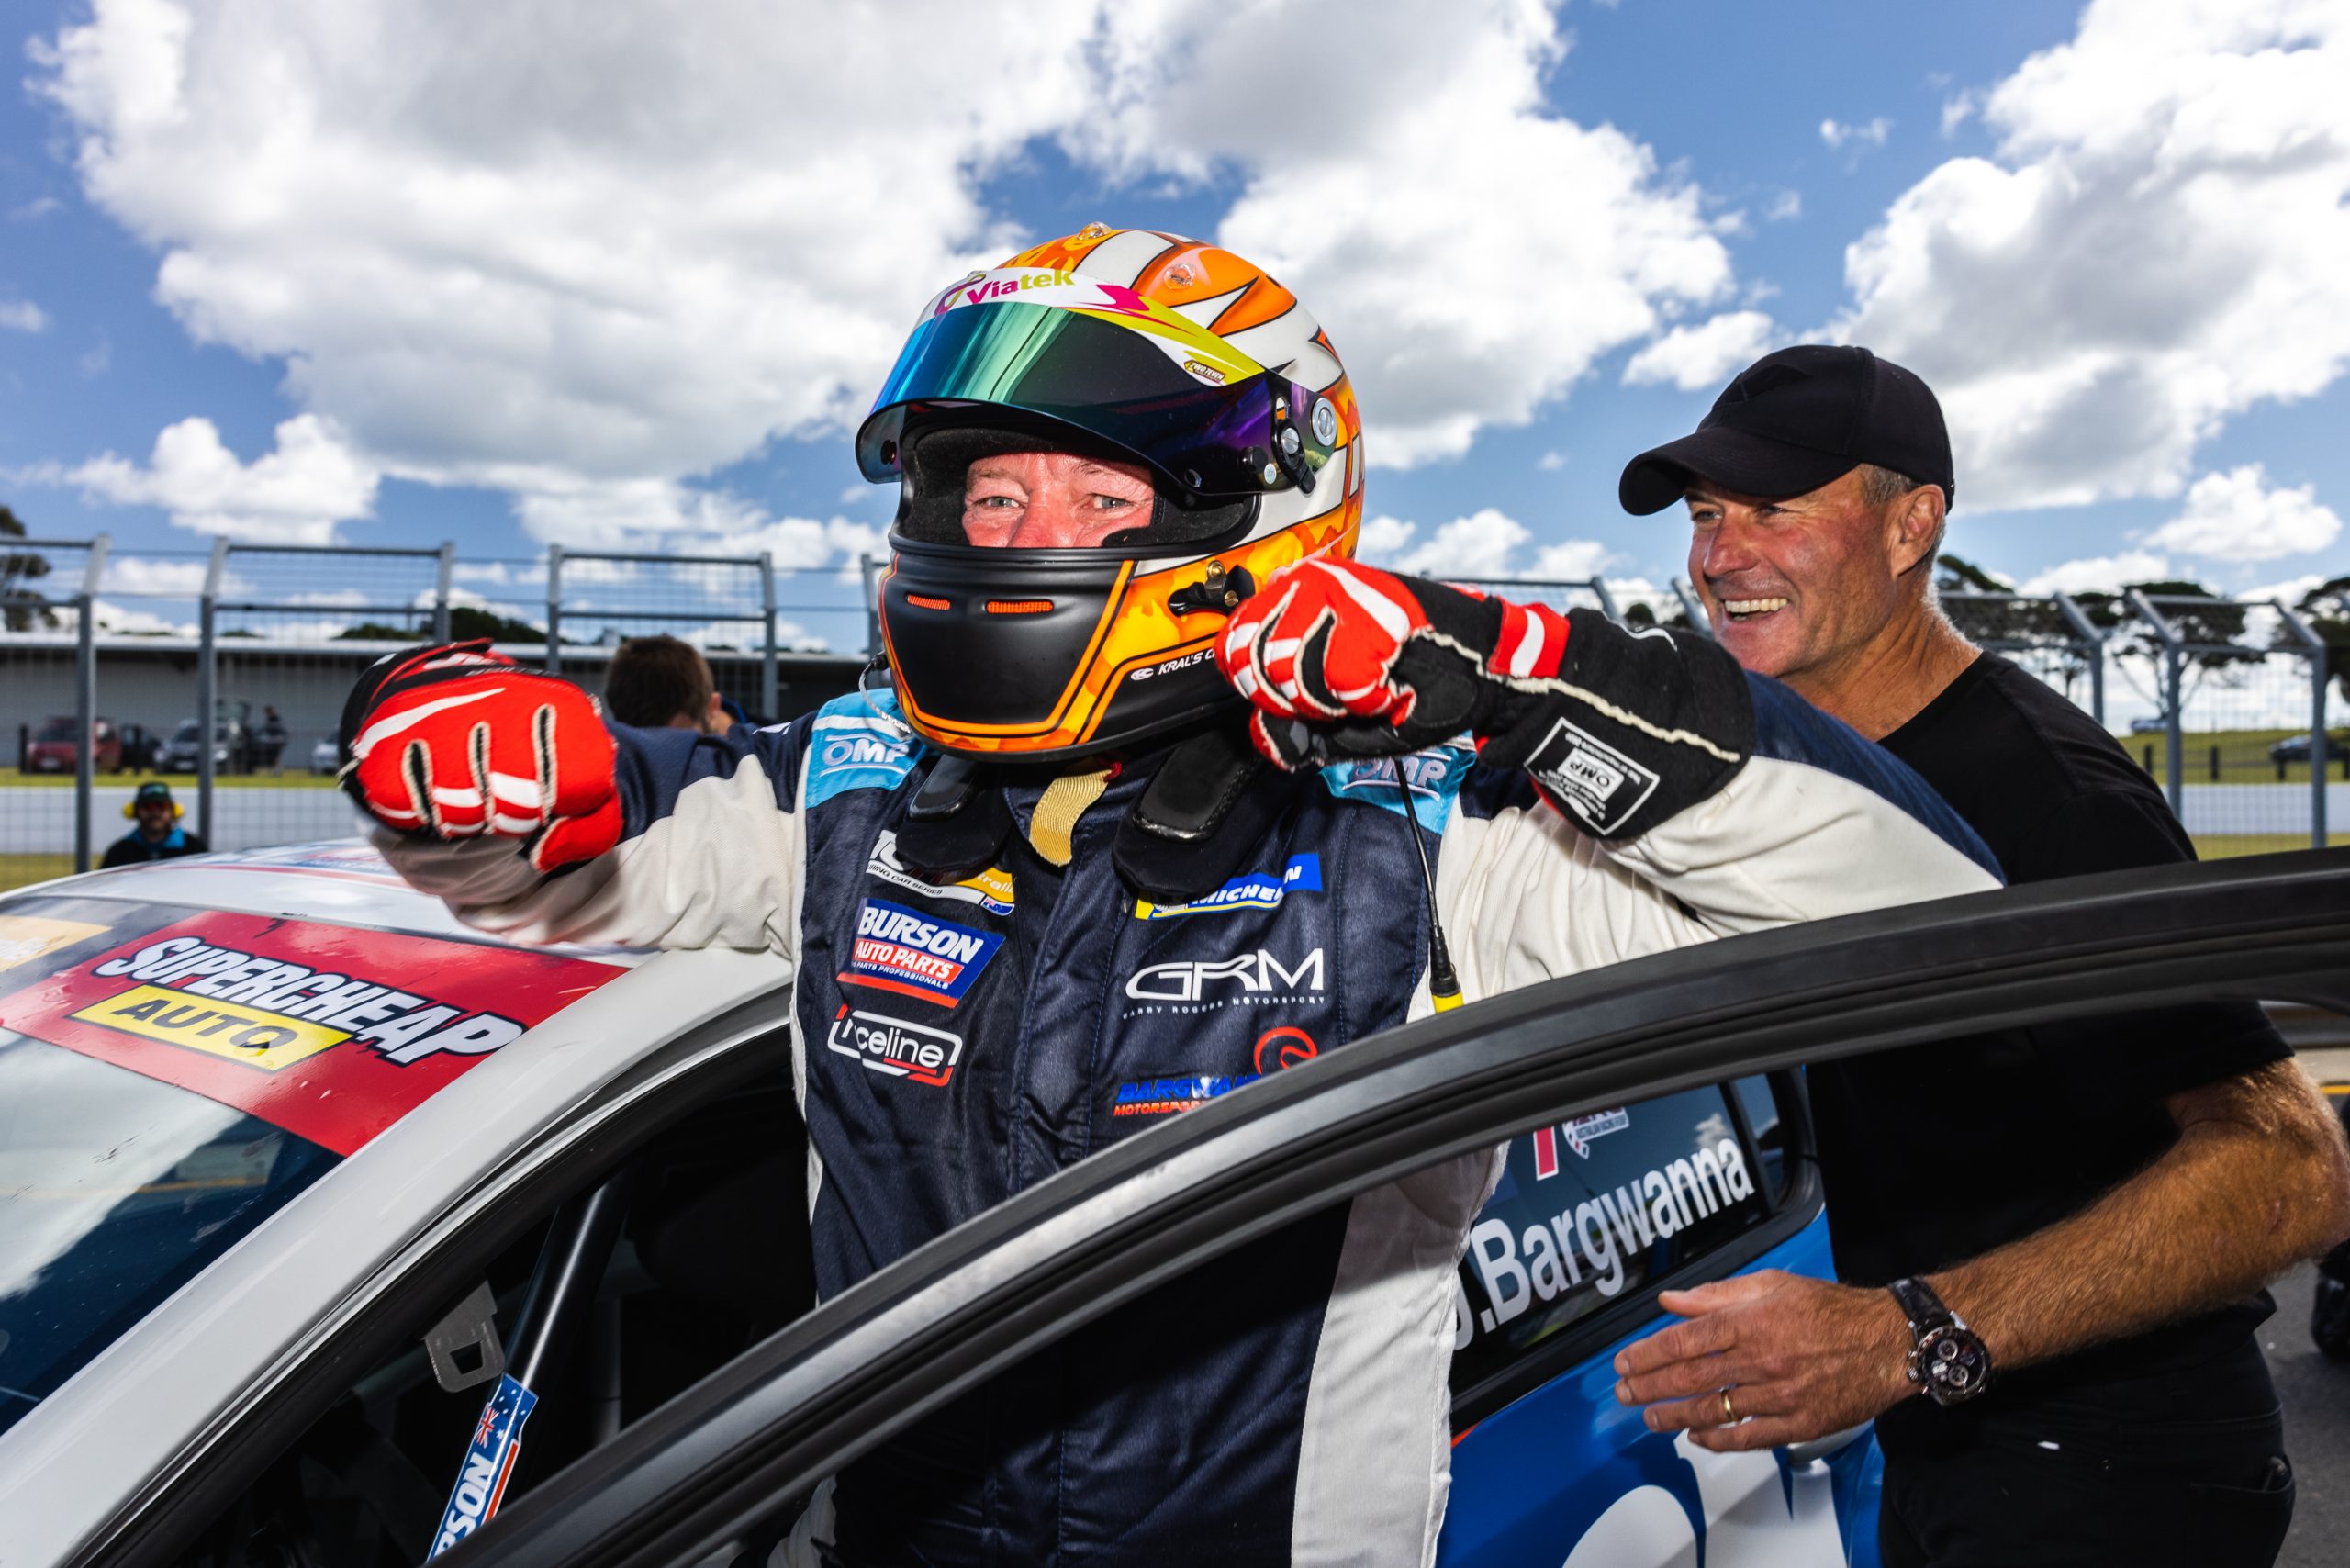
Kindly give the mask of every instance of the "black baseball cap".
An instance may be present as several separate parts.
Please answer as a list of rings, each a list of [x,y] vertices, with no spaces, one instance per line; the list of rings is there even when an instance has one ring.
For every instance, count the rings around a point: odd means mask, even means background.
[[[1955,500],[1953,460],[1943,416],[1932,392],[1918,375],[1858,346],[1807,344],[1774,351],[1740,373],[1719,396],[1694,434],[1642,453],[1627,465],[1619,481],[1619,503],[1635,516],[1654,513],[1681,499],[1693,476],[1748,495],[1777,498],[1809,492],[1863,464],[1872,464],[1942,488],[1947,502]]]
[[[133,801],[134,807],[153,801],[167,804],[173,803],[173,797],[169,785],[159,780],[151,780],[140,784],[135,792]]]

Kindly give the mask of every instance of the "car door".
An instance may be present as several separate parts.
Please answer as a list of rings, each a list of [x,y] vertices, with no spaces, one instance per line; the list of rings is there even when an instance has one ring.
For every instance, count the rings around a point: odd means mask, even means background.
[[[2291,1000],[2350,1012],[2350,854],[2311,852],[2036,885],[1725,941],[1528,989],[1379,1036],[1213,1103],[1078,1165],[889,1267],[764,1342],[567,1470],[444,1558],[454,1568],[527,1564],[582,1568],[749,1562],[755,1544],[825,1475],[944,1402],[1166,1279],[1350,1194],[1457,1155],[1613,1107],[1818,1060],[2009,1025],[2219,997]],[[1572,1484],[1581,1455],[1537,1452],[1553,1484]],[[1561,1561],[1583,1544],[1552,1541]]]

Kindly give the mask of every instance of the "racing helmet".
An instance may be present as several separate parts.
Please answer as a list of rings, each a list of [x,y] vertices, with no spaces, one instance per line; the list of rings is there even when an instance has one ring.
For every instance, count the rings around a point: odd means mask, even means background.
[[[1095,753],[1182,726],[1239,700],[1215,668],[1212,650],[1231,609],[1279,567],[1305,557],[1352,555],[1363,510],[1360,419],[1344,370],[1326,336],[1299,300],[1259,268],[1219,248],[1165,233],[1092,225],[961,279],[929,301],[856,437],[857,462],[867,479],[901,486],[878,610],[885,649],[907,720],[924,739],[948,753],[1041,761]],[[1046,449],[1144,465],[1157,492],[1150,521],[1086,548],[990,548],[968,543],[961,524],[965,473],[982,455]]]

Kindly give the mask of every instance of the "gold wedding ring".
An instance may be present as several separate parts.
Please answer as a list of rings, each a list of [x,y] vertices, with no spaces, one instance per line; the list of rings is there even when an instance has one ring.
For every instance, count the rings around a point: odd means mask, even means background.
[[[1740,1419],[1733,1406],[1730,1389],[1724,1388],[1721,1393],[1722,1425],[1726,1426],[1738,1424]]]

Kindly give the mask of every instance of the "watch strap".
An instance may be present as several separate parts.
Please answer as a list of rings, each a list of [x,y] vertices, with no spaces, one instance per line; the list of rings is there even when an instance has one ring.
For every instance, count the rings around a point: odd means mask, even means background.
[[[1914,1338],[1942,1323],[1958,1324],[1959,1320],[1924,1280],[1918,1278],[1901,1278],[1894,1281],[1886,1287],[1903,1310]]]

